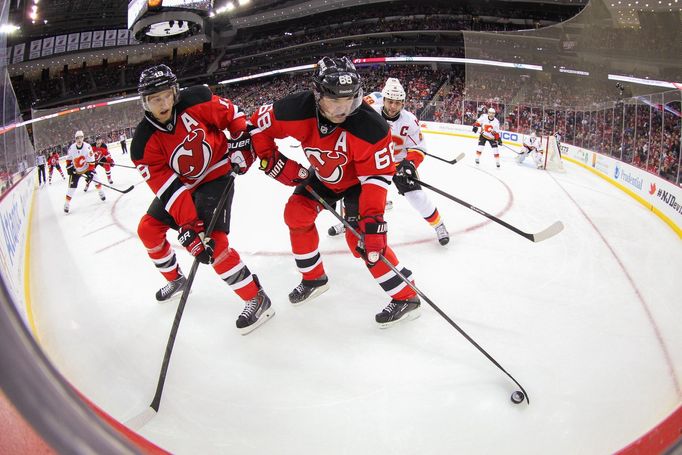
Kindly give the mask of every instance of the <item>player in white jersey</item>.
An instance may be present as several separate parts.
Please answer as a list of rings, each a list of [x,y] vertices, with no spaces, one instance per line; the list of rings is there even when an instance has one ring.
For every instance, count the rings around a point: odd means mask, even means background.
[[[364,101],[380,114],[390,124],[394,150],[393,158],[396,165],[396,174],[392,177],[400,195],[404,195],[412,206],[435,230],[438,241],[442,245],[446,245],[449,241],[449,234],[434,203],[430,199],[420,185],[408,177],[417,175],[416,169],[425,158],[426,145],[417,119],[414,114],[404,109],[406,94],[398,79],[394,78],[388,78],[381,93],[375,92],[365,97]],[[335,234],[343,232],[343,225],[337,225],[329,229],[329,234]]]
[[[86,182],[90,181],[94,178],[95,158],[91,145],[84,141],[84,133],[80,130],[75,133],[75,141],[68,149],[66,161],[66,167],[69,178],[69,185],[67,191],[64,212],[69,213],[71,199],[72,199],[77,187],[81,176],[85,176]],[[96,188],[98,191],[99,196],[102,201],[106,199],[105,195],[100,184],[96,182]]]
[[[486,143],[489,142],[493,150],[497,168],[501,167],[500,166],[498,146],[502,146],[502,141],[500,135],[500,124],[498,120],[495,116],[496,112],[494,108],[489,108],[487,114],[482,114],[474,124],[472,129],[475,134],[481,128],[475,162],[478,165],[482,153]]]
[[[524,137],[523,142],[523,147],[520,153],[517,158],[518,164],[522,164],[527,156],[531,155],[535,163],[537,168],[541,169],[544,161],[543,150],[540,138],[536,136],[535,132],[531,132],[531,134]]]

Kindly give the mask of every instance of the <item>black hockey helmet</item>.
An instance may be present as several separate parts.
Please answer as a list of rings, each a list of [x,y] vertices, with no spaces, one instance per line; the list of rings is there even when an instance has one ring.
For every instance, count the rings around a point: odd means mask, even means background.
[[[362,102],[363,92],[361,86],[361,78],[351,60],[346,57],[336,58],[328,57],[324,57],[317,64],[313,78],[313,86],[318,99],[321,97],[338,98],[355,98],[351,109],[351,113],[355,112],[360,106]]]
[[[168,66],[164,64],[159,64],[144,70],[140,76],[138,86],[138,92],[141,97],[142,103],[145,110],[150,111],[149,107],[146,102],[146,96],[169,89],[173,89],[176,100],[179,89],[176,76]]]

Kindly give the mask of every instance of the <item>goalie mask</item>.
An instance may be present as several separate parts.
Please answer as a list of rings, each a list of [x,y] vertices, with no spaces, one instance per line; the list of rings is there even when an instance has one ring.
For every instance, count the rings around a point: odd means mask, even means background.
[[[138,92],[141,98],[142,104],[145,111],[151,112],[152,109],[148,102],[148,96],[160,92],[170,89],[173,91],[173,105],[177,103],[179,88],[177,78],[170,68],[167,65],[161,64],[148,68],[141,73],[138,85]]]
[[[362,103],[363,92],[361,86],[361,79],[354,65],[347,57],[339,58],[325,57],[318,62],[313,79],[313,85],[320,112],[331,121],[335,123],[340,123],[348,116],[356,112]]]

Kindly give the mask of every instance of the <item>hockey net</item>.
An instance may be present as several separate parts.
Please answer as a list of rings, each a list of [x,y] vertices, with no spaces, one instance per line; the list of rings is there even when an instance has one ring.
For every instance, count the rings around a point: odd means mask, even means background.
[[[542,148],[544,151],[544,156],[541,168],[552,171],[565,172],[561,158],[561,153],[555,135],[542,136]]]

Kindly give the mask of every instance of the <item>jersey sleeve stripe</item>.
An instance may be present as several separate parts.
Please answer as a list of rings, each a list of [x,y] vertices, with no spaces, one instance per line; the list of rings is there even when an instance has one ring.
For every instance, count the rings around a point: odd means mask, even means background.
[[[171,213],[171,208],[174,203],[180,196],[183,192],[188,190],[187,186],[186,188],[178,179],[177,185],[170,187],[163,196],[158,198],[165,203],[164,208],[167,212]]]

